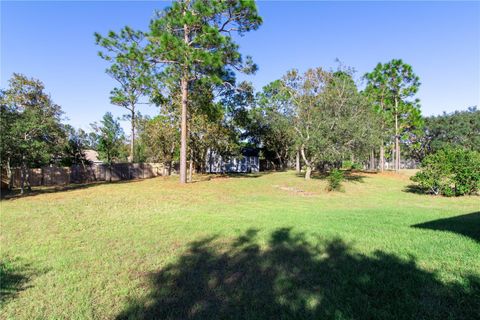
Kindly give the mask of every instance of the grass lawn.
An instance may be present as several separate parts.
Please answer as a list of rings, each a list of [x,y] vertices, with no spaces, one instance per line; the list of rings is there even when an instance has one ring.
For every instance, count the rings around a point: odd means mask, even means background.
[[[325,192],[325,180],[305,181],[291,172],[244,176],[220,177],[180,186],[176,177],[97,185],[65,190],[46,190],[30,196],[1,201],[1,319],[207,319],[220,318],[253,319],[480,319],[480,197],[442,198],[406,192],[409,182],[407,174],[363,174],[346,182],[344,192]]]

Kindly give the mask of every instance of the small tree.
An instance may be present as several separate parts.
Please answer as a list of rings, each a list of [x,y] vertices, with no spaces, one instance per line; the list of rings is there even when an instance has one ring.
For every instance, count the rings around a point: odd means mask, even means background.
[[[84,168],[86,164],[90,162],[86,159],[85,150],[89,148],[88,137],[87,133],[81,129],[76,130],[71,125],[65,125],[66,139],[62,157],[62,164],[69,166],[76,164],[81,164]]]
[[[150,161],[161,162],[168,166],[168,174],[171,174],[173,167],[173,162],[178,158],[179,144],[179,139],[178,116],[172,113],[166,112],[164,108],[161,113],[161,114],[147,121],[142,132],[140,137],[142,141],[146,146],[146,156]]]
[[[110,99],[113,104],[123,107],[129,112],[126,116],[131,123],[130,154],[129,159],[131,163],[134,159],[136,132],[136,120],[138,104],[142,103],[141,100],[149,91],[149,86],[151,79],[150,74],[152,70],[151,65],[144,55],[145,36],[143,32],[133,30],[129,27],[126,27],[117,34],[111,30],[106,37],[102,36],[98,33],[95,33],[96,43],[105,49],[99,52],[99,56],[111,64],[105,71],[120,85],[111,91]]]
[[[327,190],[330,191],[340,191],[342,188],[342,183],[344,179],[344,172],[338,169],[334,168],[335,169],[331,170],[328,176],[328,183]]]
[[[480,189],[480,153],[459,148],[444,148],[433,154],[426,156],[422,163],[422,169],[416,175],[412,177],[412,181],[418,182],[421,188],[433,194],[441,194],[447,196],[458,196],[477,193]]]
[[[97,150],[99,153],[100,158],[110,165],[114,162],[122,158],[123,148],[124,143],[125,139],[123,130],[120,125],[120,124],[113,116],[109,111],[103,117],[99,124],[96,123],[92,124],[92,127],[95,131],[97,135]]]

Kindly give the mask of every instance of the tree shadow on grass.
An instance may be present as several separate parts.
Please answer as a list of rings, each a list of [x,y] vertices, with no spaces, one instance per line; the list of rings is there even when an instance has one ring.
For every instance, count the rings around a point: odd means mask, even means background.
[[[131,301],[125,310],[118,315],[116,319],[476,319],[480,311],[480,279],[473,275],[466,278],[464,284],[445,284],[439,281],[436,275],[420,269],[413,258],[405,260],[394,255],[379,251],[369,256],[356,252],[347,244],[340,239],[315,243],[308,242],[303,234],[295,234],[285,228],[272,232],[267,247],[261,247],[255,239],[256,231],[250,230],[227,246],[221,239],[209,238],[191,243],[189,250],[173,263],[149,276],[150,292],[145,298]]]
[[[55,193],[69,191],[83,189],[85,189],[103,184],[103,181],[98,183],[80,184],[75,184],[60,186],[50,186],[32,187],[32,191],[27,191],[26,190],[24,194],[20,194],[20,189],[8,190],[1,190],[1,200],[13,200],[26,197],[30,197],[39,195],[44,194]]]
[[[345,181],[354,182],[364,183],[365,178],[369,177],[363,174],[367,172],[360,171],[356,171],[344,170],[344,179]],[[313,172],[311,178],[313,179],[326,180],[329,176],[328,172]],[[296,176],[301,178],[305,178],[305,173],[296,173]]]
[[[19,292],[29,287],[27,285],[28,281],[37,273],[27,264],[22,264],[17,261],[12,261],[8,259],[2,259],[0,262],[0,305],[4,304],[15,297]]]
[[[267,171],[261,171],[263,172],[247,173],[202,173],[193,175],[192,180],[187,183],[188,184],[201,183],[209,181],[225,179],[236,178],[259,178],[269,174],[273,172]]]
[[[245,173],[229,173],[219,174],[219,177],[238,178],[257,178],[265,176],[271,174],[275,172],[282,172],[280,171],[261,171],[263,172]]]
[[[106,184],[121,184],[139,182],[146,179],[132,179],[130,180],[124,180],[108,182],[106,181],[102,181],[80,184],[59,185],[55,186],[40,186],[32,187],[32,191],[27,191],[26,190],[24,194],[20,194],[20,189],[17,188],[13,190],[1,190],[0,197],[1,200],[14,200],[26,197],[30,197],[45,194],[65,192],[76,190],[86,189]]]
[[[463,215],[441,219],[431,221],[414,225],[411,227],[426,229],[452,232],[466,236],[480,243],[480,211],[477,212],[475,212]]]
[[[404,192],[416,194],[421,194],[423,195],[428,194],[428,191],[420,186],[415,184],[409,184],[411,185],[407,185],[403,190]]]

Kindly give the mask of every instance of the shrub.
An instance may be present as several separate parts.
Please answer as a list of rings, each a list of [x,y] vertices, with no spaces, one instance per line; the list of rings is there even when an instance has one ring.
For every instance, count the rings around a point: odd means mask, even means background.
[[[363,168],[362,164],[358,163],[353,163],[351,169],[354,170],[362,170]]]
[[[344,175],[343,171],[336,169],[332,169],[334,170],[331,170],[329,175],[328,178],[328,188],[327,186],[328,191],[337,191],[341,190],[341,184],[344,179]]]
[[[439,151],[424,158],[421,169],[411,180],[418,183],[421,188],[430,193],[439,194],[446,196],[458,196],[470,194],[475,194],[480,188],[480,153],[473,151],[466,150],[458,148],[447,148]]]
[[[342,162],[342,169],[349,170],[362,170],[363,168],[364,167],[360,164],[355,162],[349,161],[351,160],[347,160]]]

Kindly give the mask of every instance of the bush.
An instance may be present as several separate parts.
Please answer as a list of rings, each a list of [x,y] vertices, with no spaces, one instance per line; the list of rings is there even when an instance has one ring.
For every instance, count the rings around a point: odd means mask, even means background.
[[[362,170],[363,168],[364,167],[360,164],[355,162],[349,161],[351,160],[347,160],[342,162],[342,169],[349,170]]]
[[[331,170],[329,175],[328,178],[328,191],[337,191],[341,190],[341,184],[344,179],[344,175],[343,171],[336,169],[332,169],[334,170]]]
[[[456,148],[446,148],[439,151],[424,158],[421,169],[411,180],[418,183],[420,187],[429,193],[439,194],[446,196],[459,196],[477,193],[480,188],[480,153],[472,151]]]

